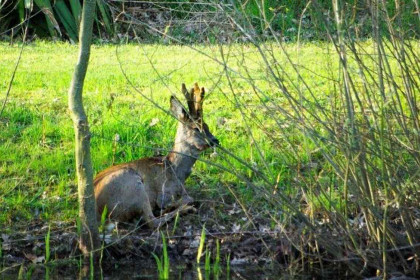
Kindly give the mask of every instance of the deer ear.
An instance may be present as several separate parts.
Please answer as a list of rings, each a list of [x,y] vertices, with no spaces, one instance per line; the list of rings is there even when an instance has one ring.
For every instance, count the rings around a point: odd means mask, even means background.
[[[170,109],[171,111],[175,116],[178,120],[186,120],[187,116],[187,114],[184,108],[180,102],[175,96],[171,96],[170,101]]]

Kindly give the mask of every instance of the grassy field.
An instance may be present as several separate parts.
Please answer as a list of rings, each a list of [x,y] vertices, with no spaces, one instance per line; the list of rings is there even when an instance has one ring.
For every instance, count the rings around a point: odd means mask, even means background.
[[[142,47],[131,45],[117,47],[106,45],[93,47],[91,60],[85,84],[85,104],[91,125],[94,169],[98,171],[115,163],[130,161],[137,158],[167,152],[171,147],[177,123],[167,112],[171,93],[180,96],[180,83],[191,85],[196,81],[209,90],[205,106],[205,118],[214,134],[219,138],[224,147],[245,161],[262,164],[259,153],[252,149],[252,142],[257,140],[264,149],[264,160],[270,164],[269,169],[273,176],[283,171],[282,182],[287,182],[286,155],[271,148],[272,142],[263,134],[256,134],[251,141],[246,122],[229,94],[228,84],[222,75],[223,67],[212,59],[219,58],[217,47],[197,47],[201,54],[187,47],[150,45]],[[23,54],[1,122],[0,150],[1,176],[1,206],[0,223],[9,225],[37,217],[44,219],[74,219],[76,212],[76,195],[73,148],[73,130],[67,107],[67,93],[77,53],[77,46],[61,43],[36,42],[25,47]],[[242,185],[234,175],[221,171],[216,167],[198,162],[189,185],[194,186],[200,181],[209,186],[209,192],[219,191],[222,184]],[[2,44],[0,46],[2,54],[1,92],[5,93],[21,46]],[[309,45],[302,48],[300,59],[316,73],[322,71],[324,46]],[[256,76],[264,77],[265,73],[260,67],[255,50],[243,45],[248,65],[254,70]],[[241,164],[206,155],[204,159],[244,171]],[[117,134],[121,137],[114,155],[113,138]],[[312,85],[322,89],[322,82],[314,79]],[[240,88],[240,95],[249,94],[250,88]],[[162,108],[157,108],[144,97],[150,98]],[[270,85],[261,83],[265,90],[270,91]],[[258,122],[250,128],[258,129]],[[246,194],[247,190],[243,188],[240,193]],[[238,58],[233,56],[235,64]],[[250,95],[248,102],[253,102]]]
[[[284,45],[266,44],[260,50],[249,45],[235,44],[227,46],[99,45],[93,46],[89,69],[85,83],[85,105],[91,126],[92,138],[91,145],[94,168],[97,172],[113,164],[130,161],[142,157],[167,153],[171,148],[177,122],[168,112],[170,94],[176,94],[182,100],[180,86],[183,81],[190,87],[196,81],[208,91],[204,105],[205,120],[222,145],[221,149],[206,152],[195,166],[187,185],[197,201],[219,201],[215,223],[232,225],[233,221],[222,206],[236,202],[246,214],[246,219],[235,221],[245,230],[255,227],[247,218],[265,219],[272,227],[302,222],[301,233],[313,237],[306,229],[327,228],[337,236],[342,236],[345,247],[339,242],[333,246],[351,248],[359,256],[359,246],[369,246],[370,237],[376,245],[372,260],[384,255],[386,249],[415,243],[419,217],[413,209],[418,209],[419,180],[418,133],[418,69],[419,43],[412,40],[405,67],[391,49],[379,64],[373,41],[366,41],[349,50],[348,63],[342,68],[333,44],[324,43],[288,44]],[[74,168],[73,143],[73,130],[67,107],[67,94],[78,48],[70,44],[35,41],[25,47],[5,109],[0,119],[0,223],[6,231],[12,231],[12,227],[37,218],[43,221],[74,221],[77,213],[77,193]],[[0,43],[1,60],[0,85],[3,100],[21,46]],[[314,248],[318,248],[320,237],[316,235]],[[112,141],[118,133],[120,141]]]

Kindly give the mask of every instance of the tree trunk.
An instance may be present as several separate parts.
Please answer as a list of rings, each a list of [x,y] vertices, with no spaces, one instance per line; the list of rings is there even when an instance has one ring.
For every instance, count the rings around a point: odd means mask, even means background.
[[[99,248],[100,244],[96,215],[96,205],[93,187],[93,172],[90,151],[90,135],[87,117],[84,110],[82,94],[84,81],[89,61],[93,22],[95,13],[95,0],[85,0],[83,6],[82,16],[79,33],[79,54],[73,77],[69,91],[68,101],[75,132],[75,147],[76,169],[78,181],[79,216],[82,227],[80,239],[80,249],[86,257],[89,257],[91,252]]]

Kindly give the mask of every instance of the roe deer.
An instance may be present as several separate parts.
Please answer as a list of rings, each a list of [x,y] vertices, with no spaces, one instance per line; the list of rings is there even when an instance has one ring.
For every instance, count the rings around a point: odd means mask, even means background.
[[[185,212],[194,208],[187,205],[194,201],[187,193],[184,186],[185,181],[191,173],[191,169],[200,153],[211,146],[219,145],[219,141],[210,133],[207,124],[203,122],[202,106],[204,94],[204,88],[200,89],[196,83],[189,92],[183,83],[181,89],[187,100],[188,113],[176,97],[172,96],[170,100],[170,108],[172,112],[179,121],[174,145],[172,150],[167,156],[144,158],[114,166],[104,170],[97,175],[94,181],[94,186],[98,218],[107,205],[109,219],[119,221],[127,221],[138,216],[144,218],[149,227],[157,227],[162,223],[166,222],[173,218],[177,212]],[[177,209],[159,218],[154,217],[153,210],[159,209],[163,211]]]

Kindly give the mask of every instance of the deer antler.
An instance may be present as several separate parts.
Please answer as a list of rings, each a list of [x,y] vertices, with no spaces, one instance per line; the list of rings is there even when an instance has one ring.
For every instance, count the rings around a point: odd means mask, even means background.
[[[182,91],[184,95],[187,100],[188,107],[190,116],[197,119],[201,119],[203,115],[202,110],[202,105],[205,92],[204,86],[201,90],[197,83],[194,84],[194,88],[193,89],[192,87],[190,91],[188,91],[184,83],[182,85]]]
[[[202,118],[203,115],[202,110],[203,110],[202,108],[203,100],[205,92],[204,87],[200,89],[197,82],[196,84],[195,82],[194,87],[191,91],[193,92],[194,97],[194,101],[196,116],[198,118]]]
[[[185,83],[182,83],[182,91],[187,101],[188,109],[189,109],[189,113],[191,116],[195,116],[194,100],[193,95],[189,93],[186,87]]]

